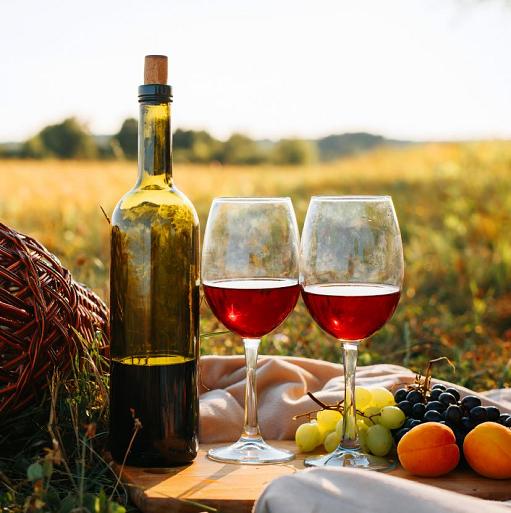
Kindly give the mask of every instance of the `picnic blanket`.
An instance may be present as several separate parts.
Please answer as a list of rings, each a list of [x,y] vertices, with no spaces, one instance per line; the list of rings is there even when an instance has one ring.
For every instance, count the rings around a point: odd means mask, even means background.
[[[504,504],[479,499],[379,473],[353,469],[315,468],[272,480],[254,506],[254,513],[374,513],[397,513],[411,511],[419,513],[510,513],[511,509]],[[257,377],[259,422],[263,436],[267,439],[293,439],[297,426],[308,419],[292,421],[294,415],[317,409],[316,404],[306,395],[309,390],[326,403],[335,403],[341,398],[344,387],[342,365],[298,357],[269,357],[261,356],[258,363]],[[245,361],[243,356],[203,356],[200,365],[200,441],[205,443],[237,441],[243,424],[245,377]],[[357,384],[367,386],[391,386],[413,382],[416,374],[401,366],[383,364],[357,368]],[[511,411],[511,388],[477,394],[485,405],[495,404],[503,411]],[[462,396],[475,393],[467,389],[448,383],[457,388]]]
[[[306,395],[309,390],[325,403],[334,403],[341,399],[344,388],[343,369],[342,365],[306,358],[294,357],[260,356],[258,363],[257,378],[259,423],[263,436],[268,439],[282,440],[293,439],[297,426],[308,419],[293,421],[292,416],[317,409],[317,405]],[[245,382],[245,361],[243,356],[202,356],[200,366],[200,442],[205,443],[227,442],[238,440],[243,423]],[[382,364],[357,368],[357,384],[367,386],[383,386],[388,387],[414,382],[415,374],[408,369],[395,365]],[[495,404],[503,411],[511,411],[511,389],[503,389],[477,394],[486,405]],[[475,394],[471,390],[448,383],[460,391],[460,395]]]

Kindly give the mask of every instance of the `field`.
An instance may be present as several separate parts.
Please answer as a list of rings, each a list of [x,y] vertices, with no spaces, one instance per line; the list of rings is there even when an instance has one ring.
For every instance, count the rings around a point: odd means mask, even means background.
[[[300,227],[303,222],[309,198],[312,194],[391,194],[394,200],[402,232],[406,264],[404,294],[393,320],[363,347],[360,357],[361,364],[387,362],[407,365],[419,371],[431,357],[448,356],[457,367],[454,375],[447,365],[438,368],[435,374],[476,389],[511,385],[511,143],[489,142],[465,144],[438,144],[379,150],[333,163],[301,168],[259,167],[177,166],[174,173],[176,183],[192,200],[197,207],[203,229],[212,197],[220,195],[286,195],[292,198]],[[137,164],[120,162],[1,161],[0,220],[39,239],[69,267],[77,279],[88,284],[104,298],[108,297],[109,226],[100,210],[100,204],[109,214],[119,197],[134,184]],[[301,302],[285,323],[263,341],[262,353],[306,356],[336,361],[340,358],[337,344],[315,327]],[[232,335],[203,338],[202,353],[232,354],[243,352],[239,339]],[[202,332],[210,332],[222,329],[203,303],[202,312]]]

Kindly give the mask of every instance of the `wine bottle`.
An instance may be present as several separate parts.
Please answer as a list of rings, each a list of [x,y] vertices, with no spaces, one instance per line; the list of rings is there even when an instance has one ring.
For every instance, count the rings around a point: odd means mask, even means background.
[[[198,399],[197,366],[199,334],[199,220],[192,203],[175,187],[172,177],[170,106],[172,99],[171,86],[167,85],[167,58],[163,56],[146,56],[145,61],[145,80],[138,92],[140,107],[139,132],[138,179],[133,189],[123,196],[115,208],[111,222],[111,264],[110,279],[111,291],[110,448],[114,459],[121,463],[127,454],[127,464],[139,466],[168,466],[186,464],[195,458],[198,446]]]

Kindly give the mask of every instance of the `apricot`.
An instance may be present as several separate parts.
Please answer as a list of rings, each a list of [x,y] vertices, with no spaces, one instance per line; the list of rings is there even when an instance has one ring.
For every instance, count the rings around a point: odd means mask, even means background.
[[[494,422],[484,422],[476,427],[468,433],[464,441],[463,450],[466,459],[471,468],[479,474],[485,477],[497,479],[507,479],[511,478],[511,429]]]
[[[413,428],[402,437],[397,447],[398,458],[403,468],[412,474],[419,476],[434,477],[443,475],[453,470],[459,464],[460,454],[453,431],[448,426],[438,423],[429,422],[420,425]]]

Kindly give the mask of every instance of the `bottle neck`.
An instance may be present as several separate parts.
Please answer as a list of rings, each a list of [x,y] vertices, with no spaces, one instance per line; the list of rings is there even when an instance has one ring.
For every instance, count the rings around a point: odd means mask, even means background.
[[[139,172],[136,186],[140,188],[158,188],[172,185],[172,155],[171,151],[172,143],[171,137],[170,106],[169,102],[159,103],[144,102],[140,104],[138,138],[138,162]]]

